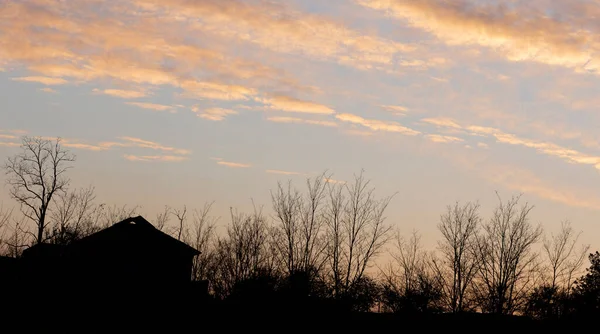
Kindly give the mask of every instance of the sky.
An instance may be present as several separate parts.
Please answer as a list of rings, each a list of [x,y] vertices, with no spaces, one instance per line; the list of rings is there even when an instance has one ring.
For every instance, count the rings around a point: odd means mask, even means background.
[[[600,23],[600,0],[327,0],[27,0],[0,0],[0,160],[17,153],[21,135],[59,137],[78,159],[70,173],[73,188],[94,185],[99,201],[119,205],[139,205],[143,214],[152,217],[166,205],[197,207],[214,200],[214,212],[226,224],[229,207],[250,211],[253,202],[270,210],[270,191],[281,181],[291,180],[297,185],[327,170],[337,182],[349,181],[363,169],[380,197],[396,193],[387,212],[387,222],[406,232],[419,229],[426,245],[434,245],[439,236],[436,226],[446,206],[455,202],[480,201],[483,217],[490,217],[498,195],[505,200],[516,194],[534,206],[531,222],[542,224],[547,232],[556,232],[562,220],[568,220],[582,234],[581,241],[600,249],[600,114],[596,111],[600,100]],[[5,186],[0,199],[5,207],[14,205]]]

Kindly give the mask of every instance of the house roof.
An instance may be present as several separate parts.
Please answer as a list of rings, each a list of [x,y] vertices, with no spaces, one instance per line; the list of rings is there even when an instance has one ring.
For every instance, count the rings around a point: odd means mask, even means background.
[[[81,247],[93,244],[101,243],[105,240],[118,241],[131,244],[142,244],[161,247],[167,247],[175,251],[192,256],[200,254],[200,252],[194,248],[157,229],[149,222],[141,216],[128,218],[109,227],[75,242],[72,246]]]

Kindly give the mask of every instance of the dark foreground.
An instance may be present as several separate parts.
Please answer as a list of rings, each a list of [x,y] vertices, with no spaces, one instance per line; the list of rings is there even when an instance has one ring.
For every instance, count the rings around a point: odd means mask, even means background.
[[[187,298],[185,294],[175,294],[171,291],[160,291],[150,286],[124,289],[114,287],[110,289],[89,289],[65,291],[47,286],[36,294],[34,288],[24,292],[4,288],[0,316],[6,333],[29,332],[38,329],[84,333],[93,332],[147,332],[166,331],[170,333],[181,332],[191,333],[196,332],[242,332],[246,333],[263,332],[298,333],[328,332],[335,333],[355,332],[374,333],[412,333],[416,331],[435,332],[511,333],[516,332],[572,332],[582,330],[595,332],[598,324],[580,319],[542,322],[515,316],[498,316],[486,314],[434,314],[428,315],[416,314],[360,313],[341,311],[329,305],[313,305],[293,302],[269,305],[262,303],[223,303],[207,299]]]

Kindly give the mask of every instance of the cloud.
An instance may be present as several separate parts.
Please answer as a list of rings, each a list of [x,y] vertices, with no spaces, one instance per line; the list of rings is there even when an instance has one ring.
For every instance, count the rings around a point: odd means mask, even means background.
[[[197,114],[197,116],[208,120],[215,121],[220,121],[224,120],[227,116],[232,115],[237,115],[238,113],[237,111],[229,109],[218,108],[214,108],[202,109],[195,105],[192,109],[193,112]]]
[[[12,80],[16,81],[27,82],[31,82],[40,83],[46,85],[62,85],[67,83],[66,79],[50,77],[36,76],[29,76],[27,77],[20,77],[12,78]]]
[[[464,132],[474,136],[492,137],[499,143],[525,147],[533,149],[542,154],[559,158],[568,163],[590,165],[594,166],[600,170],[600,156],[587,154],[570,148],[564,147],[554,143],[534,140],[520,137],[513,134],[507,133],[495,128],[474,125],[464,126],[459,125],[456,121],[446,118],[431,118],[420,120],[423,122],[436,125],[438,127],[447,127],[453,129],[465,130]]]
[[[102,94],[121,98],[126,99],[131,99],[145,97],[148,95],[145,91],[130,90],[110,89],[94,89],[93,92],[97,94]]]
[[[152,103],[136,102],[127,102],[126,104],[134,106],[145,109],[153,110],[158,111],[162,111],[173,110],[172,106],[165,105]]]
[[[166,162],[179,162],[184,161],[188,159],[188,157],[182,156],[159,155],[157,156],[145,156],[127,155],[127,154],[123,156],[126,160],[140,162],[149,162],[153,161]]]
[[[216,164],[232,168],[249,168],[253,165],[243,163],[231,162],[221,160],[216,162],[218,163]]]
[[[0,139],[17,139],[18,137],[13,135],[1,134],[0,135]]]
[[[40,91],[53,94],[59,93],[57,91],[53,89],[48,87],[43,87],[45,88],[41,88]]]
[[[521,192],[525,194],[532,194],[541,198],[573,207],[585,208],[587,209],[600,210],[600,199],[595,195],[582,195],[580,191],[564,188],[559,188],[554,184],[549,184],[541,179],[533,173],[528,171],[508,166],[498,167],[486,168],[487,175],[484,176],[487,180],[513,190]]]
[[[336,112],[334,110],[324,105],[316,103],[305,101],[290,97],[286,96],[274,96],[276,97],[261,99],[256,99],[259,101],[267,105],[269,109],[278,110],[289,112],[293,112],[315,114],[333,114]]]
[[[426,136],[426,137],[433,142],[438,143],[446,143],[461,142],[465,141],[461,138],[451,136],[447,136],[434,134],[430,134]]]
[[[142,16],[135,0],[104,3],[100,12],[94,6],[94,2],[78,2],[76,6],[61,2],[42,1],[20,2],[11,2],[1,8],[0,46],[0,58],[4,67],[26,70],[35,75],[14,80],[40,82],[46,84],[86,83],[96,81],[124,84],[154,86],[168,86],[183,90],[183,95],[192,98],[230,100],[239,99],[246,100],[269,87],[307,91],[307,89],[283,71],[255,61],[241,58],[238,52],[223,53],[232,44],[219,33],[220,29],[206,30],[199,33],[193,22],[198,19],[183,21],[180,16],[167,15],[161,10],[146,10]],[[121,98],[141,97],[141,93],[107,87],[99,92]],[[209,16],[215,18],[223,15],[216,10]]]
[[[380,105],[381,108],[387,111],[391,112],[395,115],[400,116],[405,116],[408,110],[407,108],[402,106],[386,105]]]
[[[271,174],[288,175],[290,176],[295,175],[304,175],[306,174],[295,172],[286,171],[278,170],[267,170],[264,172]]]
[[[189,81],[185,81],[180,84],[181,88],[185,90],[184,97],[205,99],[222,100],[228,101],[231,100],[248,100],[253,96],[258,94],[256,90],[248,87],[237,85],[231,85],[209,82]]]
[[[171,152],[174,154],[183,155],[187,155],[191,154],[191,151],[186,149],[179,149],[167,146],[162,145],[158,143],[133,137],[120,137],[119,139],[126,141],[125,146],[133,146],[143,148],[147,148],[160,151]],[[119,142],[116,146],[122,145]]]
[[[330,61],[363,70],[378,69],[391,69],[397,66],[411,67],[415,66],[422,67],[436,62],[428,59],[417,59],[413,54],[417,48],[413,45],[409,45],[354,30],[337,21],[324,16],[302,12],[295,10],[284,4],[262,1],[250,2],[234,0],[220,2],[207,0],[194,1],[182,0],[175,0],[167,2],[158,2],[154,0],[138,0],[135,2],[148,12],[177,18],[193,20],[196,33],[215,33],[219,38],[251,44],[274,52],[304,56],[314,60]]]
[[[281,123],[290,123],[303,124],[316,125],[328,127],[336,127],[339,125],[333,121],[317,120],[306,119],[291,117],[268,117],[267,120],[272,122]]]
[[[347,182],[345,181],[337,180],[330,178],[324,178],[323,180],[328,183],[337,184],[346,184]]]
[[[4,142],[0,141],[0,146],[9,147],[16,147],[20,146],[20,143],[10,142]]]
[[[489,145],[485,143],[479,142],[478,144],[477,142],[477,147],[484,149],[488,149],[489,147]]]
[[[422,119],[421,122],[422,122],[434,125],[437,127],[441,128],[445,128],[462,129],[462,127],[457,123],[453,120],[448,118],[425,118],[427,119]]]
[[[598,41],[596,36],[598,32],[592,22],[582,22],[578,17],[590,17],[591,6],[578,6],[577,2],[546,2],[538,9],[535,2],[494,3],[465,0],[450,1],[428,0],[358,0],[359,3],[367,7],[387,12],[409,25],[429,32],[448,45],[479,46],[487,47],[512,61],[532,61],[545,64],[562,66],[570,68],[579,68],[598,65],[588,63],[592,58]]]
[[[365,119],[359,116],[351,114],[339,114],[335,117],[341,121],[360,125],[368,128],[374,131],[379,131],[400,133],[405,135],[414,136],[420,134],[420,132],[406,127],[396,122],[390,121],[383,121],[379,120]]]
[[[63,139],[61,145],[65,147],[79,149],[93,151],[104,151],[110,149],[110,147],[108,147],[100,145],[87,144]]]

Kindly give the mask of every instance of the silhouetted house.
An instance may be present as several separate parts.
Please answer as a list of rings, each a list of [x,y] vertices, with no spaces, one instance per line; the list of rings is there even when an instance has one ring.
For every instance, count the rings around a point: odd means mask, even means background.
[[[74,279],[86,281],[92,280],[104,283],[116,282],[120,284],[133,283],[161,284],[166,285],[190,283],[193,258],[199,254],[197,250],[157,229],[142,217],[138,216],[124,220],[96,233],[75,242],[68,247],[64,255],[69,263],[74,270],[71,274]]]
[[[112,292],[119,294],[126,292],[142,292],[146,294],[150,291],[155,295],[166,291],[172,294],[203,296],[207,294],[207,282],[191,282],[191,272],[194,258],[201,252],[159,230],[142,217],[138,216],[126,219],[98,232],[67,245],[37,244],[24,251],[22,257],[14,262],[8,261],[6,266],[0,261],[0,265],[17,269],[19,283],[36,287],[36,283],[44,282],[44,286],[59,290],[66,298],[82,293],[100,295]]]
[[[18,263],[17,259],[10,257],[0,256],[0,286],[7,287],[13,284],[17,281],[17,277]]]

